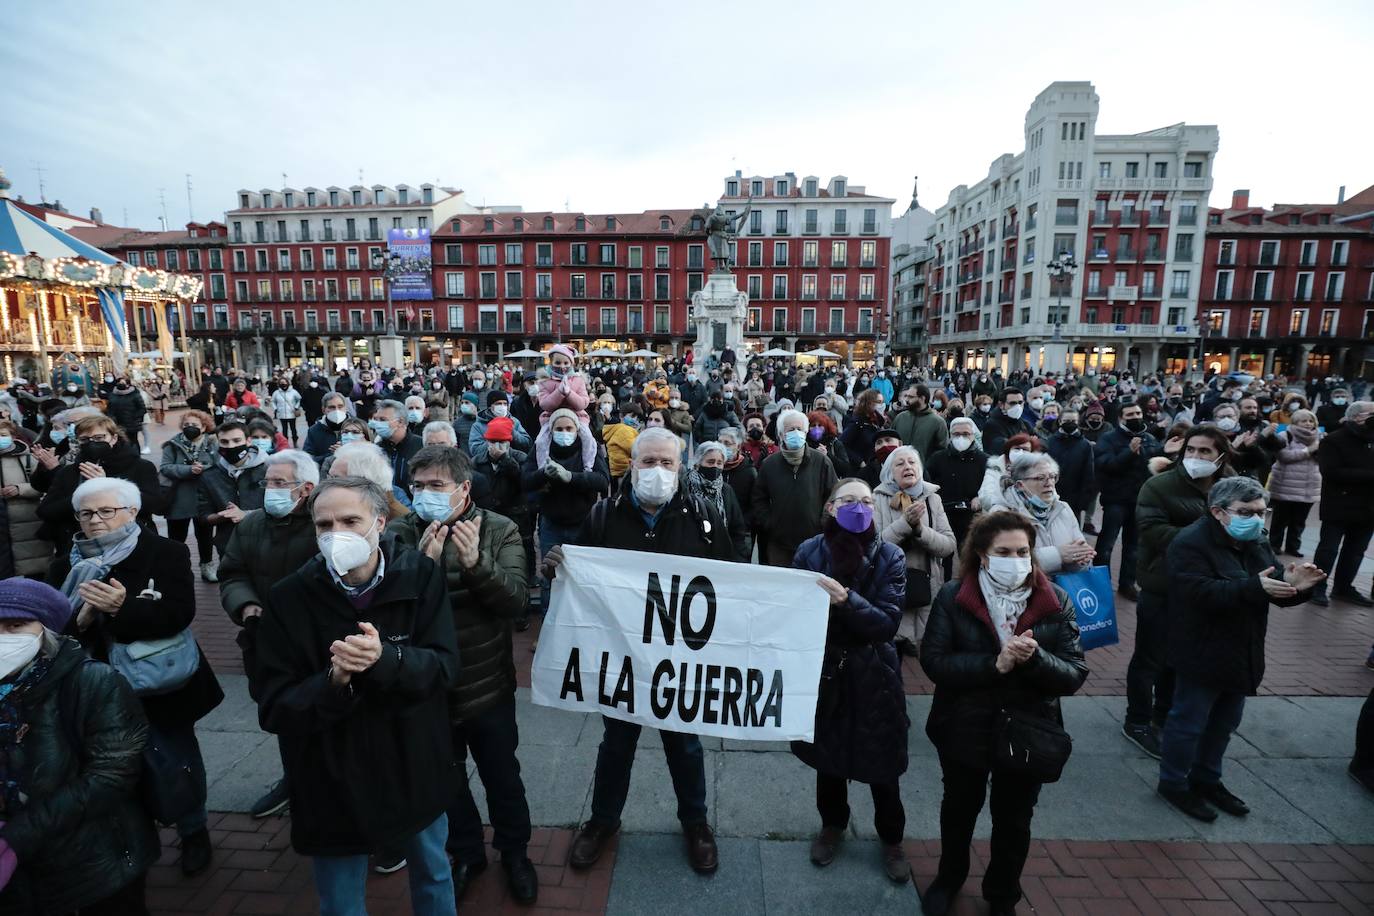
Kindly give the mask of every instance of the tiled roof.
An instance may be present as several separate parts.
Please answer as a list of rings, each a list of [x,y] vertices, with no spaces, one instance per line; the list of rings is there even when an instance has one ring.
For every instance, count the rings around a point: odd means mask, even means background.
[[[1268,209],[1261,207],[1235,208],[1211,208],[1208,213],[1214,217],[1220,215],[1220,225],[1207,225],[1207,233],[1218,234],[1311,235],[1316,234],[1348,234],[1367,231],[1370,227],[1350,222],[1339,222],[1343,218],[1357,217],[1374,211],[1374,185],[1348,198],[1343,203],[1305,204],[1277,204]],[[1298,225],[1290,225],[1290,218],[1296,215],[1302,219]],[[1317,217],[1329,216],[1329,223],[1317,223]],[[1258,225],[1250,221],[1256,214],[1262,218]]]
[[[523,234],[591,236],[608,233],[624,235],[662,235],[666,232],[660,228],[661,217],[669,217],[671,229],[665,233],[673,236],[691,234],[690,222],[693,215],[705,215],[705,209],[667,209],[644,211],[640,213],[598,214],[575,212],[562,213],[550,211],[482,214],[462,214],[444,222],[433,234],[433,238],[458,238],[484,235],[508,235],[516,232],[515,219],[523,219]],[[578,217],[585,219],[585,230],[575,228]],[[548,217],[554,218],[553,230],[544,229]],[[607,228],[607,218],[615,218],[615,228]],[[487,219],[492,221],[492,230],[485,229]],[[452,230],[455,222],[459,224],[459,231]]]
[[[69,230],[72,235],[103,250],[120,248],[159,247],[189,247],[228,245],[228,239],[223,234],[216,238],[205,236],[191,238],[186,229],[167,231],[148,231],[110,226],[88,227],[77,226]]]

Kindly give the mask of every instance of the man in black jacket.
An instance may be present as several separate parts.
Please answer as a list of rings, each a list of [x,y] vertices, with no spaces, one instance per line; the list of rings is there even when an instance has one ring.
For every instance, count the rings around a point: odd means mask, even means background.
[[[650,428],[641,433],[633,445],[629,485],[594,509],[576,539],[577,545],[633,550],[733,561],[732,545],[723,519],[713,506],[690,497],[679,488],[681,441],[665,428]],[[575,869],[590,869],[620,826],[620,815],[626,802],[640,725],[605,715],[594,780],[591,818],[580,830],[573,843],[568,864]],[[713,873],[718,867],[717,845],[707,819],[703,749],[698,736],[660,730],[660,736],[678,800],[678,816],[685,834],[689,863],[697,873]],[[545,573],[551,579],[562,559],[562,549],[554,548],[545,558]]]
[[[977,510],[977,495],[984,479],[988,457],[976,444],[977,426],[969,417],[959,417],[950,421],[949,445],[933,453],[925,469],[925,478],[931,483],[940,487],[940,497],[958,545],[962,545]],[[952,575],[954,557],[944,559],[947,580]]]
[[[248,443],[245,425],[237,420],[230,420],[220,425],[216,431],[219,447],[219,457],[214,465],[203,472],[198,483],[198,515],[216,527],[214,538],[216,547],[222,557],[234,528],[251,510],[264,508],[265,455]]]
[[[1341,427],[1323,438],[1317,451],[1317,460],[1322,480],[1319,516],[1321,520],[1320,540],[1314,556],[1315,565],[1332,572],[1331,596],[1364,607],[1374,607],[1374,603],[1354,589],[1353,581],[1374,532],[1374,401],[1357,401],[1348,406]],[[1313,595],[1313,603],[1323,607],[1330,603],[1322,584]]]
[[[1208,495],[1208,513],[1175,536],[1167,551],[1169,571],[1170,659],[1176,672],[1173,702],[1161,739],[1159,794],[1185,814],[1201,821],[1216,820],[1214,806],[1234,816],[1245,816],[1250,808],[1222,784],[1222,760],[1231,735],[1240,725],[1246,696],[1256,695],[1264,673],[1268,610],[1271,603],[1287,608],[1303,603],[1325,575],[1314,563],[1292,564],[1280,572],[1262,528],[1268,495],[1258,483],[1241,475],[1214,483]]]
[[[376,444],[380,446],[392,465],[394,485],[408,490],[410,482],[408,462],[423,446],[421,438],[408,429],[406,410],[402,402],[394,400],[379,400],[368,423],[376,438]]]
[[[1109,566],[1118,534],[1122,541],[1122,555],[1118,578],[1118,591],[1131,600],[1136,600],[1137,536],[1135,509],[1140,487],[1150,478],[1149,459],[1163,454],[1163,447],[1146,429],[1142,407],[1131,397],[1121,403],[1118,424],[1104,430],[1095,444],[1094,469],[1103,508],[1103,524],[1095,545],[1096,550],[1095,565]]]
[[[411,908],[418,913],[453,913],[456,907],[445,842],[449,831],[445,812],[455,783],[465,777],[454,756],[447,693],[457,680],[458,662],[453,620],[443,574],[434,561],[384,535],[390,494],[362,478],[340,477],[323,481],[312,498],[311,510],[321,554],[272,588],[271,606],[292,610],[263,616],[258,635],[259,719],[264,730],[280,735],[291,798],[291,840],[295,851],[312,858],[323,913],[361,909],[369,850],[401,846],[410,864]]]
[[[1008,384],[1001,392],[999,407],[992,412],[982,428],[983,450],[990,455],[1000,455],[1004,453],[1006,440],[1021,433],[1034,435],[1034,428],[1023,416],[1025,405],[1025,396],[1022,391]]]
[[[449,588],[449,602],[457,636],[461,669],[449,699],[454,745],[461,765],[470,751],[481,780],[494,833],[493,847],[499,851],[513,897],[522,904],[534,903],[538,888],[536,872],[526,853],[531,834],[530,816],[516,752],[519,744],[515,700],[516,679],[511,630],[512,618],[525,610],[527,598],[525,555],[517,526],[508,518],[478,507],[472,500],[472,462],[466,454],[453,447],[424,448],[412,458],[413,512],[387,526],[400,544],[416,548],[443,567]],[[455,896],[459,900],[470,881],[487,867],[481,817],[466,779],[459,778],[457,796],[450,805],[448,848],[452,855]]]

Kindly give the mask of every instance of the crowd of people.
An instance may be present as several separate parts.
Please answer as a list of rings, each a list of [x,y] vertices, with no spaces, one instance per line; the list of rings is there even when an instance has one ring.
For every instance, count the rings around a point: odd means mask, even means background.
[[[194,726],[225,697],[193,634],[195,576],[214,584],[237,637],[262,728],[277,736],[283,775],[253,807],[259,818],[290,809],[292,846],[311,860],[322,913],[361,913],[367,872],[406,869],[415,913],[450,913],[489,860],[465,762],[483,783],[493,845],[514,900],[537,900],[529,809],[517,754],[515,634],[546,612],[565,545],[600,546],[809,570],[831,602],[814,737],[792,751],[816,772],[814,865],[833,863],[849,826],[848,782],[869,786],[886,877],[908,882],[900,779],[909,765],[903,658],[936,684],[926,729],[943,769],[940,871],[921,896],[926,914],[946,913],[967,879],[973,829],[991,786],[992,849],[981,891],[996,913],[1015,910],[1040,786],[1057,778],[1067,756],[1059,703],[1089,676],[1073,602],[1054,577],[1115,563],[1117,593],[1137,606],[1123,735],[1160,762],[1159,795],[1202,821],[1249,811],[1221,780],[1226,743],[1263,676],[1269,605],[1374,606],[1354,580],[1374,530],[1374,407],[1364,382],[1209,375],[1196,383],[1166,374],[900,370],[737,357],[732,351],[658,362],[588,359],[560,343],[534,372],[513,365],[292,367],[258,377],[210,366],[174,410],[166,381],[111,374],[99,390],[59,393],[16,382],[0,398],[0,912],[144,913],[144,877],[160,850],[155,823],[176,828],[184,873],[205,871],[215,855],[206,826],[206,773]],[[570,845],[570,867],[591,868],[619,829],[641,727],[607,715],[592,780],[591,815]],[[720,859],[707,814],[703,746],[693,734],[660,733],[691,869],[710,875]],[[1350,774],[1374,792],[1374,691],[1361,714]],[[1310,561],[1301,536],[1315,506],[1321,529]],[[154,461],[146,426],[176,425]]]

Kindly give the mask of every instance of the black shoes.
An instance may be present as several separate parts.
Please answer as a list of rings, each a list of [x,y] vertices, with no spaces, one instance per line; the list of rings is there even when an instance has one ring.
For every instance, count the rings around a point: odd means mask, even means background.
[[[523,855],[513,860],[503,859],[503,867],[506,872],[509,891],[511,895],[517,902],[527,905],[535,902],[538,895],[538,879],[536,870],[529,858]]]
[[[925,894],[921,899],[923,916],[945,916],[949,912],[952,900],[958,890],[945,887],[934,881],[928,888]]]
[[[1191,787],[1194,794],[1227,814],[1237,817],[1243,817],[1251,813],[1247,804],[1225,788],[1224,784],[1219,782],[1215,784],[1192,783]]]
[[[1324,591],[1314,591],[1309,599],[1309,603],[1324,608],[1330,606],[1330,600]]]
[[[180,864],[183,875],[192,877],[205,871],[211,863],[212,857],[212,850],[208,829],[203,828],[198,831],[183,838],[181,844],[181,859]]]
[[[1209,823],[1215,821],[1217,817],[1217,811],[1212,807],[1192,789],[1182,790],[1161,785],[1157,787],[1158,794],[1180,811],[1186,815],[1197,820]]]
[[[898,636],[895,641],[895,647],[900,656],[915,658],[919,656],[919,650],[916,644],[910,638]]]
[[[1374,608],[1374,601],[1352,588],[1345,588],[1332,590],[1331,598],[1353,604],[1360,607],[1369,608]]]
[[[1374,794],[1374,769],[1359,770],[1352,763],[1348,768],[1348,772],[1352,779],[1353,779],[1367,790]]]
[[[261,797],[254,803],[250,810],[251,817],[259,819],[271,816],[285,810],[289,805],[289,784],[284,777],[275,784]]]
[[[683,824],[683,832],[686,843],[688,860],[692,869],[699,874],[713,874],[718,869],[718,850],[713,832],[708,824],[704,823]]]
[[[1138,600],[1138,588],[1134,585],[1123,585],[1118,588],[1118,594],[1125,598],[1134,602]]]
[[[1154,728],[1148,725],[1132,725],[1128,723],[1123,725],[1122,735],[1136,745],[1149,756],[1157,760],[1161,757],[1160,743],[1158,735]]]
[[[460,900],[467,888],[475,878],[485,871],[488,864],[485,857],[479,861],[468,863],[455,860],[451,868],[451,872],[454,889],[455,900]]]

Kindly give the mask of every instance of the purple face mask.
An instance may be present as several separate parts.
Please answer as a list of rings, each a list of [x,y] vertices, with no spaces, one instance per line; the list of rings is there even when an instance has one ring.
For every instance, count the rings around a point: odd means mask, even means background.
[[[811,426],[808,433],[810,439],[813,441],[818,441],[821,439],[824,432],[824,428],[819,426]]]
[[[859,535],[871,528],[873,513],[873,507],[863,503],[853,503],[840,506],[837,510],[835,517],[838,524],[846,530]]]

